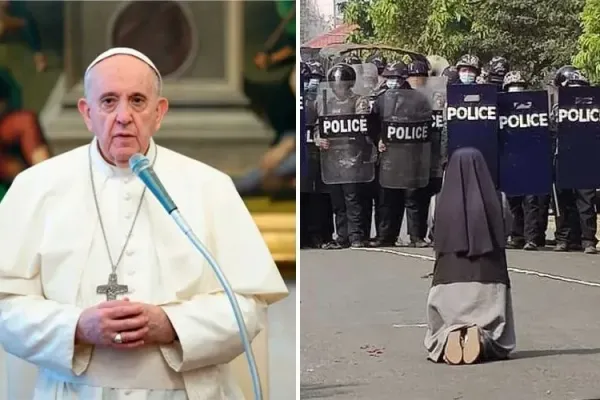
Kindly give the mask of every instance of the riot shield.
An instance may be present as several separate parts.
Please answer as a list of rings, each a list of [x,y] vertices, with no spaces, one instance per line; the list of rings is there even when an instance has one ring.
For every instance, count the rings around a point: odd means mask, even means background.
[[[305,145],[305,161],[304,174],[300,180],[300,191],[306,193],[321,193],[329,191],[321,178],[320,151],[315,142],[315,127],[318,121],[317,108],[317,98],[318,92],[305,92],[304,97],[304,103],[305,117],[303,134],[301,135]]]
[[[302,75],[303,74],[299,74],[300,80],[300,102],[299,106],[300,118],[300,130],[301,134],[300,147],[301,153],[300,157],[301,171],[301,181],[307,174],[307,142],[305,132],[307,132],[306,125],[305,103],[304,94],[304,79]]]
[[[415,189],[427,186],[430,178],[431,154],[432,109],[428,97],[418,90],[395,89],[386,91],[378,100],[382,124],[380,138],[384,146],[384,150],[381,154],[380,158],[379,181],[382,187],[393,189]]]
[[[369,114],[368,100],[354,91],[354,86],[351,82],[344,88],[325,82],[320,85],[317,101],[318,120],[315,139],[324,140],[327,144],[320,147],[321,178],[325,184],[367,183],[373,181],[375,176],[375,164],[377,157],[377,150],[373,139],[377,133],[378,128]],[[359,93],[364,94],[366,90],[361,76],[361,86]],[[362,107],[363,111],[359,114],[356,109]]]
[[[446,115],[448,139],[448,153],[450,158],[455,149],[466,147],[472,147],[478,149],[484,157],[492,177],[497,186],[498,180],[498,146],[497,89],[496,85],[478,84],[476,85],[449,85],[447,89],[447,104]]]
[[[598,167],[598,156],[600,152],[600,87],[560,87],[558,93],[558,108],[556,112],[558,133],[557,138],[556,171],[556,186],[560,189],[594,189],[600,187],[600,171]]]
[[[441,178],[443,174],[442,164],[441,160],[442,154],[442,139],[441,137],[445,122],[444,119],[444,111],[446,103],[447,78],[442,76],[432,77],[428,78],[424,86],[413,88],[424,94],[430,103],[432,110],[432,125],[430,133],[431,143],[431,177]]]
[[[498,94],[499,146],[499,188],[509,196],[533,195],[550,194],[552,189],[552,146],[549,128],[548,96],[546,91],[503,92]]]

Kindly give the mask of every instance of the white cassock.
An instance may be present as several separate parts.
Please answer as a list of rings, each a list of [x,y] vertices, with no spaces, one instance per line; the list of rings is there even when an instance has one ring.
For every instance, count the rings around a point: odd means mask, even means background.
[[[82,310],[107,300],[105,295],[96,294],[97,286],[106,283],[111,269],[94,202],[89,170],[89,146],[83,146],[30,168],[18,176],[0,206],[0,343],[8,352],[39,367],[34,400],[184,400],[227,400],[244,398],[226,364],[244,352],[231,306],[209,265],[180,231],[148,190],[130,241],[117,271],[119,283],[128,285],[130,300],[163,306],[179,337],[179,341],[165,346],[148,346],[133,351],[87,346],[74,346],[75,327]],[[156,155],[155,171],[191,226],[219,263],[235,292],[252,339],[259,333],[268,305],[285,297],[288,292],[263,239],[229,177],[206,165],[156,145],[152,142],[147,156],[152,161]],[[99,203],[113,260],[117,260],[132,222],[144,188],[142,182],[127,170],[111,166],[101,158],[94,139],[91,146],[93,172]]]

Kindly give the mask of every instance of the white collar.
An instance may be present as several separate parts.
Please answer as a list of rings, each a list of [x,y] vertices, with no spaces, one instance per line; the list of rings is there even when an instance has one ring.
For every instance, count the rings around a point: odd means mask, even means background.
[[[91,148],[91,158],[93,167],[97,170],[109,177],[131,177],[133,174],[130,168],[122,168],[108,163],[101,154],[98,145],[98,141],[95,136],[90,144]],[[156,158],[157,151],[156,150],[156,145],[153,139],[151,137],[148,151],[147,151],[146,155],[150,160],[152,165]]]

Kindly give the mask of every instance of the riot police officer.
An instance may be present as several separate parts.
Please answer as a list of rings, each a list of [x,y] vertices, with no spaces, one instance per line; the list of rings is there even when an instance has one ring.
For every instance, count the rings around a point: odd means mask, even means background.
[[[379,114],[383,123],[388,118],[394,118],[399,112],[403,115],[419,114],[419,110],[424,109],[430,113],[426,114],[431,120],[431,108],[425,96],[413,96],[412,103],[406,99],[407,93],[412,91],[406,81],[408,77],[408,66],[400,61],[388,64],[382,76],[386,78],[386,85],[388,89],[383,95],[379,96],[376,103]],[[389,188],[381,184],[379,200],[379,221],[376,238],[369,244],[374,247],[387,246],[394,246],[399,235],[405,209],[406,189],[399,189]],[[388,150],[381,137],[378,144],[379,151],[382,153]],[[397,171],[396,175],[401,176],[404,171]],[[420,101],[413,101],[416,97]],[[412,108],[418,111],[413,113]]]
[[[510,233],[510,238],[506,248],[521,249],[532,251],[545,245],[545,234],[548,216],[546,210],[550,200],[550,195],[525,195],[523,196],[508,196],[507,198],[511,213],[513,217]],[[509,71],[503,78],[502,90],[506,92],[516,92],[528,90],[528,83],[520,71]],[[502,70],[501,68],[495,71]]]
[[[556,242],[554,250],[562,252],[577,249],[581,246],[586,254],[597,254],[596,243],[597,220],[595,206],[596,187],[588,189],[563,189],[557,190],[557,203],[559,214],[556,218],[556,230],[555,234]],[[562,67],[556,72],[553,83],[557,87],[589,86],[589,82],[580,70],[572,66],[567,65]],[[557,103],[553,107],[554,120],[556,117]],[[556,142],[556,146],[560,146],[560,142]]]
[[[503,57],[499,56],[495,56],[489,61],[487,69],[487,83],[497,85],[499,91],[503,88],[505,84],[504,79],[506,75],[510,70],[510,65],[507,59]]]
[[[482,66],[480,59],[474,55],[466,54],[461,56],[456,65],[459,77],[460,83],[465,84],[475,84],[477,77],[481,74]]]
[[[407,67],[408,71],[408,76],[407,81],[412,88],[421,87],[425,86],[429,75],[429,66],[427,62],[423,60],[417,59],[410,62]]]
[[[378,74],[381,75],[384,71],[387,64],[387,59],[382,55],[378,53],[373,53],[366,58],[366,62],[374,64],[376,66]]]
[[[407,223],[407,228],[410,240],[409,246],[418,248],[427,247],[428,243],[424,240],[427,233],[427,219],[431,197],[436,193],[431,181],[427,187],[415,189],[407,189],[405,193],[406,196],[405,203]],[[429,74],[429,66],[425,61],[419,60],[413,60],[408,66],[408,82],[412,88],[420,88],[426,85]]]
[[[447,84],[450,85],[456,84],[460,83],[460,81],[457,68],[454,66],[448,66],[443,70],[442,75],[443,76],[447,78]]]
[[[329,186],[332,206],[335,217],[335,223],[337,239],[324,245],[323,249],[338,249],[351,247],[364,247],[368,235],[364,230],[365,183],[350,183],[330,184],[326,182]],[[352,91],[357,79],[356,72],[350,65],[343,63],[338,63],[327,72],[327,81],[332,94],[325,99],[320,97],[317,101],[317,108],[319,117],[330,115],[350,115],[356,113],[357,103],[364,101]],[[315,125],[315,143],[321,148],[321,158],[325,157],[323,152],[330,152],[331,139],[325,138],[318,125]],[[363,138],[364,144],[364,152],[368,152],[368,146],[373,146],[371,141],[369,145],[369,138]],[[336,153],[335,157],[342,153]],[[338,159],[336,165],[340,164]]]
[[[367,57],[366,62],[372,64],[376,66],[378,75],[379,75],[377,87],[376,87],[375,91],[380,92],[385,90],[385,80],[382,75],[388,63],[386,58],[382,55],[376,52]]]
[[[385,67],[386,62],[384,57],[375,54],[367,57],[367,64],[373,64],[376,68],[364,68],[363,79],[369,88],[369,92],[366,97],[368,103],[364,102],[360,103],[365,106],[368,104],[368,108],[360,107],[357,108],[357,113],[364,114],[370,114],[370,117],[376,120],[379,120],[378,109],[376,105],[377,99],[380,96],[387,90],[387,86],[380,84],[386,80],[379,76]],[[378,236],[377,231],[379,224],[379,198],[380,188],[378,176],[378,169],[377,167],[374,181],[366,185],[365,202],[365,220],[364,222],[365,230],[369,238],[374,226],[375,230],[375,238]]]
[[[310,78],[310,69],[307,63],[301,60],[300,65],[300,76],[302,77],[303,87],[304,91],[306,91],[308,87]]]
[[[307,62],[308,71],[301,69],[304,73],[303,78],[305,91],[304,92],[306,123],[306,141],[308,157],[307,175],[301,178],[300,184],[301,194],[300,200],[301,248],[320,248],[331,241],[334,230],[333,223],[333,213],[328,189],[321,179],[321,174],[319,150],[314,141],[314,129],[317,119],[316,101],[320,84],[325,78],[325,73],[323,67],[318,61],[311,60]]]

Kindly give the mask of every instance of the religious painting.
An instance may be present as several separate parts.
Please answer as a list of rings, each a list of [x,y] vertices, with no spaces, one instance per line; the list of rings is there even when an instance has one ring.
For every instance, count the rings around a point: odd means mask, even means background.
[[[49,157],[49,151],[37,115],[41,110],[55,85],[62,68],[63,42],[63,9],[62,2],[53,1],[37,2],[9,1],[0,3],[0,201],[16,175],[37,162]]]
[[[296,63],[295,52],[295,1],[244,1],[244,91],[251,103],[252,108],[268,122],[278,134],[295,130],[296,109],[295,95],[293,87],[290,83]]]

